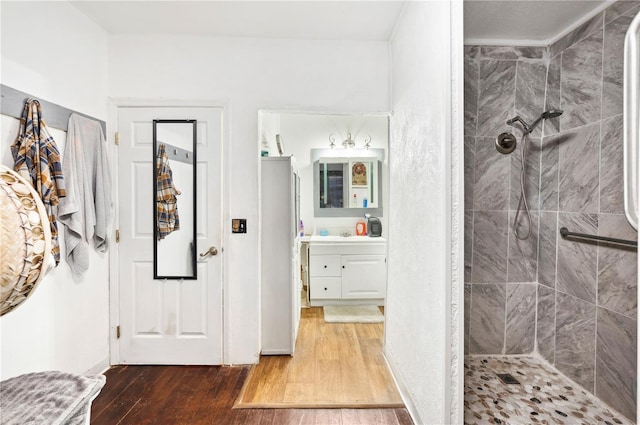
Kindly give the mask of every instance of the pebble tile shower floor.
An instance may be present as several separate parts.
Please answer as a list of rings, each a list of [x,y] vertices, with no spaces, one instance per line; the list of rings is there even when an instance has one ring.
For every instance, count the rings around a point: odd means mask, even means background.
[[[544,362],[532,356],[489,356],[471,355],[465,357],[465,392],[464,399],[465,409],[464,418],[465,424],[563,424],[570,425],[584,424],[625,425],[634,423],[605,404]],[[496,374],[510,374],[518,380],[520,384],[504,384]]]

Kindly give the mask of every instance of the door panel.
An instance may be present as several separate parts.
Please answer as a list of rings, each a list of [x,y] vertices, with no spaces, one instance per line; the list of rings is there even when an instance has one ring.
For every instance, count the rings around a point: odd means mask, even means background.
[[[118,185],[120,242],[119,247],[119,312],[121,336],[119,340],[119,360],[124,364],[222,364],[222,185],[222,108],[118,108],[118,125],[120,144],[118,148]],[[197,125],[197,252],[197,280],[181,280],[153,279],[153,228],[155,220],[153,201],[153,148],[152,123],[153,119],[197,119]],[[199,257],[211,246],[217,247],[219,255]]]
[[[386,280],[386,264],[384,255],[342,255],[342,299],[351,299],[384,298],[385,294]]]

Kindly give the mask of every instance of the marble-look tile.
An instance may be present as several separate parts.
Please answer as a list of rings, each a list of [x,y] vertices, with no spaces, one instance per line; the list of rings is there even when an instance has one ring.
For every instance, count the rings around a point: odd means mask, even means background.
[[[475,284],[472,285],[469,345],[469,352],[475,354],[502,354],[504,346],[505,316],[506,292],[506,284]]]
[[[627,30],[632,20],[633,16],[623,15],[613,21],[606,24],[604,32],[603,74],[602,113],[602,118],[606,118],[621,114],[623,111],[623,79],[624,69],[623,64],[624,60],[624,41]]]
[[[507,236],[508,222],[508,211],[474,211],[473,244],[472,282],[485,283],[506,283],[507,256],[508,234]]]
[[[515,97],[515,86],[516,62],[491,60],[480,61],[480,72],[478,106],[478,119],[477,136],[495,137],[502,132],[506,131],[511,128],[506,125],[506,121],[512,117],[514,113]]]
[[[640,9],[640,2],[637,0],[618,0],[610,6],[605,10],[605,24],[610,22],[614,20],[623,15],[634,17],[638,13],[638,9]]]
[[[600,213],[624,213],[623,172],[624,165],[623,160],[623,116],[621,115],[601,122],[600,167]]]
[[[475,181],[475,150],[476,138],[465,136],[464,140],[464,210],[473,209],[473,197]]]
[[[560,211],[571,212],[597,213],[599,201],[599,156],[600,126],[598,122],[567,133],[563,133],[559,141],[559,203]]]
[[[600,119],[601,108],[602,64],[603,34],[600,30],[566,50],[562,53],[561,88],[561,95],[563,114],[560,118],[561,126],[563,131],[591,123]]]
[[[464,346],[464,350],[465,354],[469,354],[469,333],[470,319],[471,301],[472,289],[470,284],[465,284],[464,287]]]
[[[510,156],[501,154],[495,149],[495,138],[487,138],[477,137],[475,145],[473,209],[478,210],[504,210],[508,209],[509,201],[509,190]]]
[[[598,305],[623,315],[633,318],[637,317],[637,249],[628,248],[617,245],[600,243],[598,249]],[[616,238],[633,240],[637,240],[637,233],[627,222],[625,215],[600,215],[598,219],[599,235]]]
[[[508,60],[512,61],[520,59],[544,59],[546,56],[546,47],[534,46],[530,47],[514,46],[481,46],[482,57],[484,58],[500,60]]]
[[[477,57],[480,51],[480,46],[474,45],[465,45],[464,48],[464,52],[465,58],[468,58],[473,59]]]
[[[553,110],[561,110],[561,61],[562,57],[559,55],[550,60],[549,63],[547,75],[547,82],[545,104],[544,111]],[[543,134],[547,136],[555,134],[560,131],[560,117],[547,119],[543,123]]]
[[[534,356],[483,356],[467,355],[464,360],[464,385],[464,423],[468,425],[509,424],[544,424],[593,425],[597,424],[612,425],[630,425],[635,422],[626,418],[619,413],[612,410],[602,401],[578,386],[551,366]],[[517,378],[520,384],[506,385],[499,379],[498,374],[509,374]]]
[[[530,62],[520,61],[517,63],[516,78],[516,92],[515,105],[516,115],[519,115],[530,123],[537,119],[543,111],[545,104],[545,99],[547,70],[547,66],[545,62]],[[542,123],[541,121],[531,134],[533,137],[540,137],[542,133]]]
[[[526,199],[527,204],[532,211],[539,211],[540,187],[539,183],[540,177],[540,169],[541,147],[539,138],[531,137],[527,137],[526,142],[526,155],[525,159],[526,163],[524,179]],[[510,209],[517,209],[521,199],[521,174],[522,170],[521,165],[522,161],[521,156],[522,154],[523,142],[521,138],[515,151],[509,155],[511,164],[510,181],[510,198],[509,203]]]
[[[465,210],[464,221],[464,281],[468,283],[471,282],[472,271],[472,267],[473,251],[473,214],[474,214],[472,210]]]
[[[536,284],[507,284],[506,318],[505,349],[505,354],[527,354],[534,351],[535,336],[536,308]]]
[[[603,23],[604,13],[600,13],[557,41],[549,47],[549,56],[552,58],[582,39],[595,32],[602,29]]]
[[[589,391],[594,393],[595,345],[596,309],[595,305],[566,294],[558,293],[556,300],[556,338],[555,367]]]
[[[558,237],[556,290],[563,292],[593,303],[596,301],[597,255],[597,244],[588,242]],[[597,215],[574,213],[559,213],[558,222],[558,228],[566,227],[571,232],[597,235],[598,229],[598,219]]]
[[[558,212],[541,212],[539,220],[539,242],[538,265],[538,282],[551,288],[555,288],[556,284],[556,256],[557,220]]]
[[[595,394],[611,406],[631,420],[636,420],[636,399],[635,395],[637,362],[636,321],[614,313],[602,308],[598,308],[596,367],[596,383]]]
[[[479,66],[478,62],[471,60],[465,60],[464,67],[464,132],[465,136],[476,136],[477,118],[478,86],[479,70]]]
[[[509,244],[507,278],[507,282],[513,283],[520,282],[535,282],[537,274],[538,250],[538,212],[531,212],[531,232],[528,238],[523,240],[517,239],[513,230],[513,224],[515,219],[516,211],[511,210],[509,214]],[[523,209],[518,218],[519,228],[519,233],[522,237],[526,235],[528,228],[526,214]]]
[[[543,285],[537,284],[537,319],[536,323],[537,329],[537,350],[549,363],[554,364],[555,344],[555,299],[556,293],[554,290]]]
[[[540,166],[541,170],[540,181],[540,210],[545,211],[558,211],[558,196],[559,172],[558,168],[559,156],[559,141],[563,140],[563,136],[550,136],[543,139],[541,145],[541,162]]]

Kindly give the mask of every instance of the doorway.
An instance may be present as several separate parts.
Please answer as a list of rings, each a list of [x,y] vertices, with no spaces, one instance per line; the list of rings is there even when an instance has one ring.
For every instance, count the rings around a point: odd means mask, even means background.
[[[343,160],[350,171],[349,158],[371,156],[367,171],[373,173],[360,188],[366,196],[375,187],[375,196],[369,196],[384,228],[384,211],[388,206],[388,170],[385,153],[388,149],[389,121],[387,114],[334,114],[261,111],[259,115],[259,132],[261,152],[268,157],[294,156],[295,172],[299,179],[299,204],[295,215],[300,221],[298,233],[301,252],[295,251],[299,273],[293,275],[298,281],[296,312],[300,319],[293,357],[265,351],[264,336],[260,364],[254,366],[238,406],[286,407],[315,406],[396,406],[402,402],[383,358],[384,323],[328,323],[324,316],[324,306],[370,306],[383,312],[386,287],[386,245],[383,238],[356,236],[357,223],[363,220],[365,212],[374,212],[374,208],[364,209],[361,204],[353,209],[350,202],[342,202],[343,214],[334,207],[331,215],[316,212],[317,167],[315,155],[322,149],[335,161]],[[374,252],[347,251],[323,252],[308,249],[320,235],[327,235],[323,242],[332,242],[332,247],[324,245],[322,249],[332,249],[344,242],[376,244]],[[361,266],[363,279],[377,282],[382,279],[381,288],[374,291],[352,286],[352,281],[360,281],[349,274],[350,267]],[[263,276],[261,287],[262,298],[271,285]],[[262,234],[263,245],[262,262],[265,265],[265,231],[263,227]],[[380,154],[380,168],[371,166],[377,162],[374,151]],[[325,293],[318,289],[317,282],[322,282]],[[351,181],[345,180],[344,188],[351,188]],[[264,203],[265,191],[262,187],[263,207],[269,203]],[[351,176],[351,171],[344,173],[346,180]],[[263,311],[263,337],[266,331]],[[341,238],[348,235],[357,241]],[[262,226],[266,225],[263,211]],[[318,265],[326,259],[326,266]],[[315,257],[316,267],[312,265]]]
[[[190,364],[213,365],[222,364],[223,358],[222,248],[217,254],[213,254],[222,244],[222,127],[223,109],[212,107],[119,107],[117,111],[117,125],[118,135],[116,184],[118,189],[116,226],[119,234],[116,259],[116,281],[117,295],[112,298],[117,306],[111,308],[118,330],[112,354],[112,364]],[[178,279],[154,278],[154,224],[155,220],[154,185],[153,120],[196,120],[196,185],[194,203],[196,222],[196,239],[191,248],[192,254],[196,259],[196,279]],[[190,194],[184,193],[177,197],[177,207],[181,209],[181,198]]]

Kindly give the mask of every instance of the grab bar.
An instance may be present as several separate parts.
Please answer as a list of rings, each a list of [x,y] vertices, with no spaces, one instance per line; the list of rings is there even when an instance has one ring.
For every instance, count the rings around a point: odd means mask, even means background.
[[[627,220],[634,229],[638,230],[639,191],[638,182],[639,153],[640,135],[640,37],[640,12],[633,20],[626,34],[624,46],[624,93],[623,98],[624,136],[623,148],[624,162],[624,209]]]
[[[614,238],[602,236],[571,232],[565,227],[560,228],[560,233],[563,238],[573,237],[583,239],[597,241],[602,241],[627,246],[636,247],[639,245],[636,241]]]

